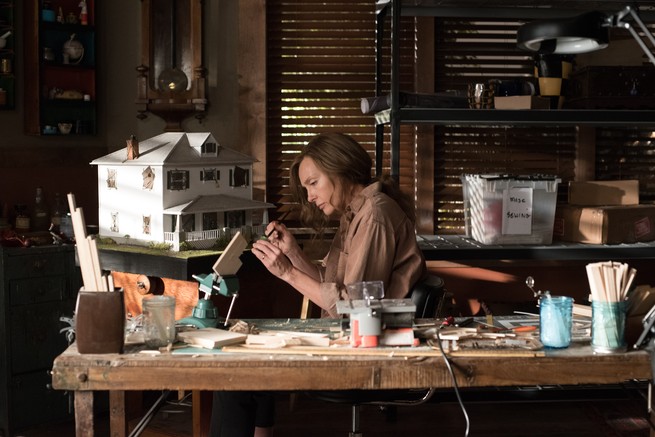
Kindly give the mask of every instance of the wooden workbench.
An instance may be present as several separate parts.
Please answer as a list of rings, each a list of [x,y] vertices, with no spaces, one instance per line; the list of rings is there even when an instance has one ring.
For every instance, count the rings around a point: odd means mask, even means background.
[[[410,356],[384,352],[380,355],[362,354],[351,351],[342,355],[300,354],[295,355],[281,354],[220,353],[202,355],[174,355],[169,353],[157,355],[139,353],[141,346],[130,346],[124,354],[80,355],[74,344],[55,360],[52,373],[54,389],[75,391],[76,436],[93,436],[93,391],[110,391],[112,437],[126,436],[125,391],[138,390],[193,390],[210,391],[233,390],[322,390],[424,388],[428,387],[451,388],[453,383],[443,359],[439,354]],[[451,357],[458,385],[464,387],[602,384],[613,384],[631,380],[651,380],[650,354],[645,351],[632,351],[625,353],[594,355],[588,344],[574,344],[567,349],[547,351],[543,356],[488,355]]]

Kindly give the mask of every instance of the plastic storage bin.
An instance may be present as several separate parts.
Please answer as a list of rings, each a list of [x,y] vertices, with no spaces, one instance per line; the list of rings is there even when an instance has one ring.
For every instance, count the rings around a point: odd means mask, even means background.
[[[488,175],[475,175],[467,174],[462,176],[466,236],[486,245],[513,244],[552,244],[554,219],[557,201],[557,189],[560,179],[554,176],[514,176],[494,174]]]

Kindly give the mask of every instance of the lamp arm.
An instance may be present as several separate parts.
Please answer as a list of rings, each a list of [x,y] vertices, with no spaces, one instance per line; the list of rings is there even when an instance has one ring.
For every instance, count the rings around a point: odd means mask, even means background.
[[[634,8],[630,6],[626,6],[623,10],[617,13],[612,20],[612,25],[616,27],[620,27],[628,30],[647,56],[653,65],[655,65],[655,56],[645,43],[631,24],[622,20],[629,14],[639,26],[654,47],[655,45],[655,38],[638,15]]]

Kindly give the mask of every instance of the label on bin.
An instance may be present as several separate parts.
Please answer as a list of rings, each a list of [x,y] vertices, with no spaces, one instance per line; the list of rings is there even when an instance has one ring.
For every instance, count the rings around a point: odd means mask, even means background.
[[[533,203],[533,188],[510,188],[503,191],[503,207],[502,234],[507,235],[530,235],[532,231]]]

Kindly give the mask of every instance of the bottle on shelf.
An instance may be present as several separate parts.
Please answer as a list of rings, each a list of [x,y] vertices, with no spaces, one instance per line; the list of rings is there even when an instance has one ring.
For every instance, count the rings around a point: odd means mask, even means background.
[[[64,213],[63,210],[63,203],[61,199],[60,193],[56,193],[53,206],[51,213],[50,220],[51,226],[50,228],[51,232],[58,234],[60,233],[61,225],[61,218]]]
[[[80,17],[80,24],[84,25],[88,25],[88,14],[86,0],[82,0],[79,4],[80,9],[81,7],[79,19]]]
[[[20,234],[22,233],[26,233],[30,231],[30,216],[28,210],[27,205],[23,204],[16,204],[14,207],[14,212],[15,216],[14,227],[15,232]]]
[[[41,231],[48,231],[50,224],[50,216],[48,211],[48,207],[43,196],[43,191],[42,187],[37,187],[34,206],[32,210],[32,216],[31,225],[32,231],[38,232]]]
[[[73,234],[72,220],[69,211],[68,204],[59,193],[55,193],[55,201],[51,217],[52,232],[60,236],[65,240],[72,240]]]

